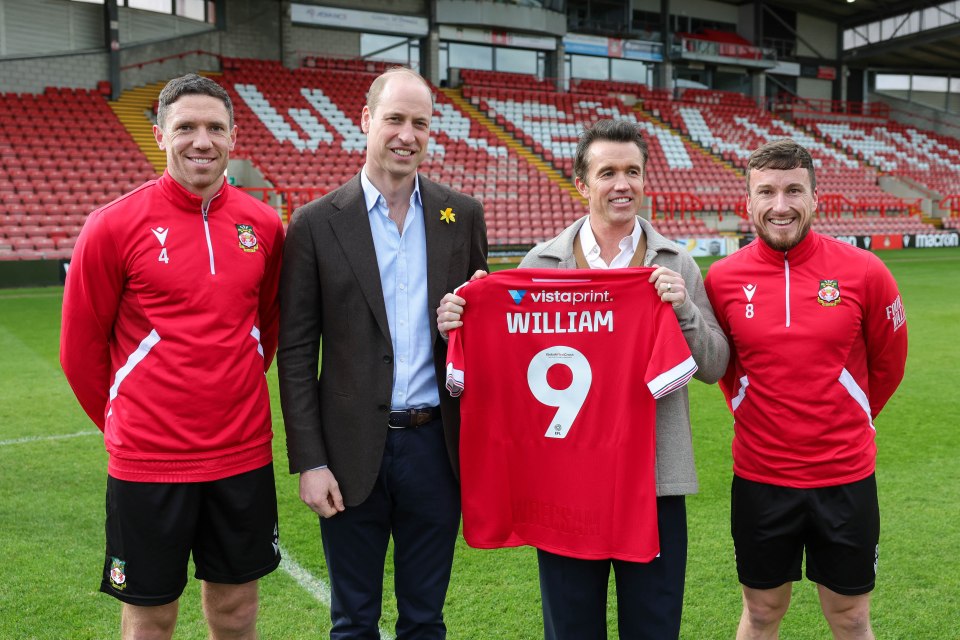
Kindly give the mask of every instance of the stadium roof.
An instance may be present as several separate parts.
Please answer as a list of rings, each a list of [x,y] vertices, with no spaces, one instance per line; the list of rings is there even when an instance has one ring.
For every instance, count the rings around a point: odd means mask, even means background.
[[[956,74],[960,57],[960,22],[950,25],[901,37],[889,38],[879,43],[844,52],[842,56],[843,62],[851,67],[917,73]],[[945,0],[856,0],[852,3],[845,0],[764,0],[764,4],[827,19],[839,25],[841,30],[863,26],[877,21],[944,4]],[[722,0],[729,4],[744,5],[754,0]]]

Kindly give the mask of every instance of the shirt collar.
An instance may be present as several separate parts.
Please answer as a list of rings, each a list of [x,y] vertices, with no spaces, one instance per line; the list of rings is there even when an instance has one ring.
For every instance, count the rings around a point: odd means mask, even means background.
[[[368,213],[374,210],[380,202],[385,212],[387,208],[385,200],[382,195],[365,174],[365,169],[362,169],[360,179],[366,207]],[[415,173],[415,178],[414,189],[411,195],[410,201],[411,209],[415,206],[422,206],[421,198],[419,190],[419,176]]]
[[[777,264],[782,265],[785,260],[789,260],[791,264],[800,264],[805,261],[818,250],[821,240],[821,236],[811,229],[799,244],[786,252],[773,249],[761,239],[757,237],[758,249],[759,253],[764,259],[772,264]]]
[[[158,180],[161,190],[170,201],[187,210],[201,213],[203,205],[203,198],[189,191],[172,177],[167,169]],[[216,194],[212,196],[209,202],[208,211],[222,206],[228,183],[225,178]]]
[[[580,237],[581,247],[587,260],[600,259],[600,249],[588,218],[581,227],[580,232]],[[635,218],[634,227],[630,235],[626,236],[620,240],[619,245],[620,252],[629,251],[631,258],[635,252],[642,235],[642,229]]]

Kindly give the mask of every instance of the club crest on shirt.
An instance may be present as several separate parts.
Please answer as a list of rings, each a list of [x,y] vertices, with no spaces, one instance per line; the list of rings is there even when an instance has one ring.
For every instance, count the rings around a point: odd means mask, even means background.
[[[840,302],[840,292],[838,280],[821,280],[819,285],[818,298],[819,304],[825,307],[830,307],[837,306]]]
[[[116,590],[121,591],[126,588],[125,561],[121,561],[120,559],[111,556],[111,564],[109,574],[109,578],[111,587]]]
[[[255,252],[258,248],[258,242],[252,225],[237,224],[236,226],[238,234],[239,245],[242,250],[246,252]]]

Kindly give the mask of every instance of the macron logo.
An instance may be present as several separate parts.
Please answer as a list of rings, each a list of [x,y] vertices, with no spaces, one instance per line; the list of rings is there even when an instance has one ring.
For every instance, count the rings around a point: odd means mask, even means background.
[[[513,300],[516,304],[520,304],[527,292],[526,290],[507,290]]]
[[[150,229],[153,233],[162,246],[164,246],[165,242],[169,229],[170,228],[164,229],[162,227],[158,227],[155,229]]]
[[[743,291],[747,298],[749,304],[752,300],[752,298],[756,291],[757,287],[753,284],[749,284],[742,287]]]

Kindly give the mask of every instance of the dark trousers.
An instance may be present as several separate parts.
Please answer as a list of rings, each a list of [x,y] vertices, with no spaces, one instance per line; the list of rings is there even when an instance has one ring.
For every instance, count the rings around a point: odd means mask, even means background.
[[[380,639],[378,625],[381,615],[384,563],[390,537],[394,540],[394,582],[398,613],[396,640],[429,640],[446,638],[442,610],[449,581],[460,516],[459,487],[453,475],[445,447],[442,425],[439,418],[419,428],[389,429],[386,447],[379,475],[371,495],[360,506],[350,507],[332,518],[320,520],[324,552],[331,584],[331,640]]]
[[[641,563],[616,560],[585,560],[566,557],[538,550],[538,560],[545,633],[545,640],[602,640],[607,638],[606,612],[609,571],[613,565],[617,594],[619,639],[624,640],[671,640],[679,637],[687,551],[687,536],[685,502],[683,495],[657,498],[660,556],[649,563]]]

